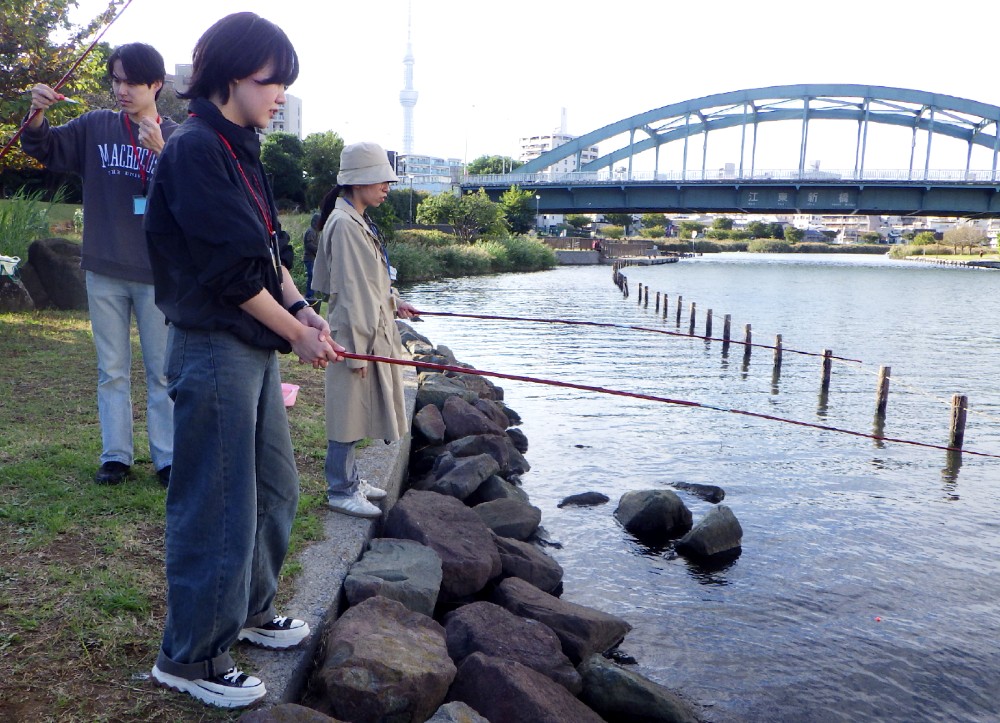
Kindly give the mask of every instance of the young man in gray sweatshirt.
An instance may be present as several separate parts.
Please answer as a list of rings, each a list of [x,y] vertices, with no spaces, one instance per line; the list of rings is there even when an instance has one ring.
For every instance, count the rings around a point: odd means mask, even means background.
[[[119,484],[129,475],[134,461],[131,386],[131,318],[134,313],[139,334],[147,387],[147,427],[152,463],[163,486],[168,484],[173,455],[173,404],[168,395],[164,369],[167,329],[163,315],[154,303],[153,278],[142,224],[147,193],[160,151],[177,124],[157,113],[156,100],[166,78],[163,57],[149,45],[134,43],[117,47],[106,63],[112,91],[121,111],[93,110],[58,127],[51,127],[43,112],[64,97],[45,84],[33,86],[31,112],[38,111],[21,135],[22,149],[52,171],[74,173],[82,176],[84,224],[81,267],[85,271],[90,315],[98,362],[98,407],[102,438],[102,452],[95,480],[103,484]]]

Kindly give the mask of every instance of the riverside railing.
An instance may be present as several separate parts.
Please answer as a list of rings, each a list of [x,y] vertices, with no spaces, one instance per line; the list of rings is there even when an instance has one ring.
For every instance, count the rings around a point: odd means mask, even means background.
[[[798,181],[816,183],[864,182],[869,183],[950,183],[963,184],[974,183],[993,184],[1000,183],[1000,170],[933,170],[929,171],[905,169],[875,170],[835,170],[825,171],[789,169],[768,169],[737,173],[720,170],[708,171],[696,170],[621,173],[605,171],[589,172],[584,171],[471,175],[462,176],[462,186],[492,186],[566,184],[574,185],[620,183],[727,183],[747,181],[765,182],[772,181]]]

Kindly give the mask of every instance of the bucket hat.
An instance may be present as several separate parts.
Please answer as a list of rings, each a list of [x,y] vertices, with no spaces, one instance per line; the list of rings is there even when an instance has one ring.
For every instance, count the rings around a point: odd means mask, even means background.
[[[345,146],[342,152],[340,168],[337,178],[337,183],[342,186],[353,185],[365,185],[389,182],[397,182],[398,178],[388,160],[387,154],[378,144],[371,142],[362,142]]]

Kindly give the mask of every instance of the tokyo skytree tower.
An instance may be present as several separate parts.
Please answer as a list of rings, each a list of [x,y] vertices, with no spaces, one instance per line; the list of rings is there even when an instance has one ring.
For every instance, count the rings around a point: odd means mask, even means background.
[[[408,10],[408,33],[406,53],[404,59],[404,88],[399,93],[400,103],[403,108],[403,132],[402,153],[408,155],[413,153],[414,138],[413,115],[413,110],[419,96],[413,85],[413,68],[414,62],[411,39],[412,5]]]

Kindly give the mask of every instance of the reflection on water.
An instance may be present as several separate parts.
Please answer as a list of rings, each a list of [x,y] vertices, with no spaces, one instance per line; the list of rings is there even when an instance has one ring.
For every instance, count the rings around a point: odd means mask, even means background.
[[[995,614],[1000,591],[998,460],[726,413],[733,409],[938,446],[947,445],[952,394],[970,395],[965,448],[1000,455],[1000,394],[994,380],[1000,303],[994,274],[895,262],[883,257],[727,254],[668,265],[625,269],[631,283],[669,294],[668,316],[623,298],[606,267],[561,268],[550,272],[433,282],[404,289],[405,299],[426,310],[561,318],[675,329],[675,299],[731,317],[734,331],[750,323],[758,340],[782,335],[783,360],[779,371],[766,349],[745,357],[740,346],[614,327],[595,328],[426,316],[417,329],[477,368],[698,402],[696,408],[504,380],[505,401],[522,416],[532,470],[523,479],[533,504],[542,508],[548,551],[565,567],[564,598],[623,616],[634,626],[622,650],[635,658],[637,671],[703,704],[712,721],[987,721],[1000,716],[1000,617]],[[672,488],[678,482],[719,485],[744,531],[742,553],[711,570],[675,554],[670,543],[651,547],[634,540],[612,516],[619,497],[629,490]],[[879,365],[892,365],[893,379],[885,419],[873,421]],[[586,490],[606,494],[612,501],[597,507],[557,507],[563,498]],[[833,361],[829,390],[822,390],[822,359],[789,352],[794,349],[863,361]],[[698,522],[713,505],[689,493],[677,491]]]

